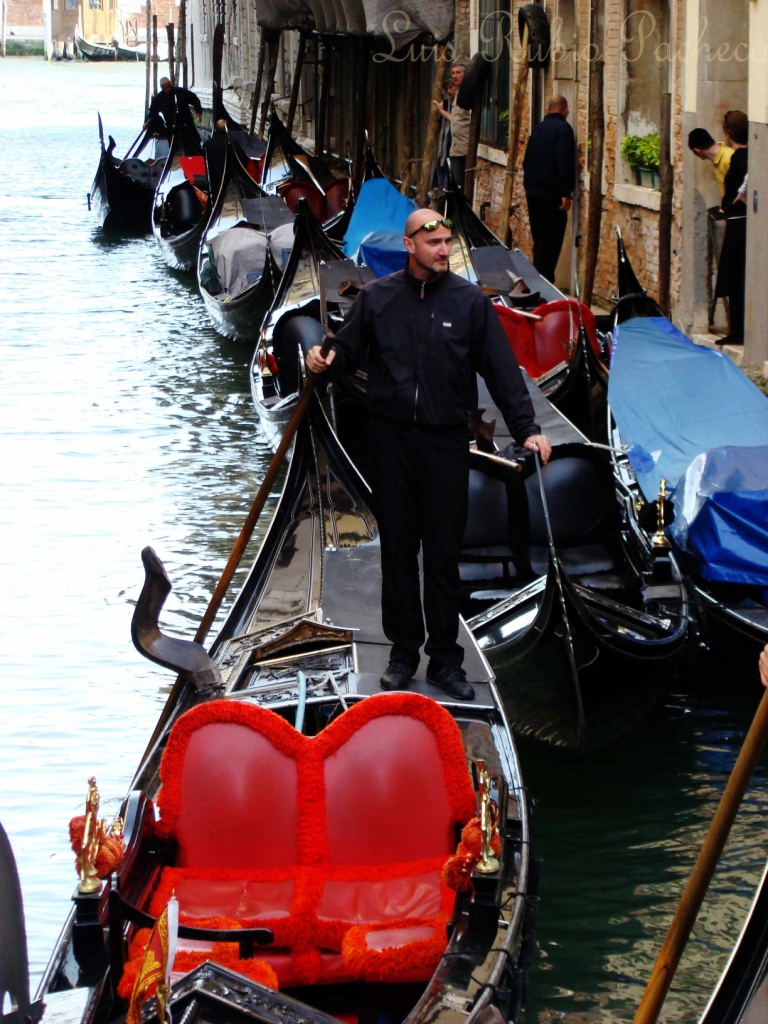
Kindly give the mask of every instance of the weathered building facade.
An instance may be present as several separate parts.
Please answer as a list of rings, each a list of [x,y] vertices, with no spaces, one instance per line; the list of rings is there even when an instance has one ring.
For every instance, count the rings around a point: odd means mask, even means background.
[[[616,287],[615,227],[620,229],[640,280],[688,334],[706,332],[712,318],[725,327],[723,303],[711,308],[711,247],[706,211],[719,197],[710,164],[697,160],[687,148],[688,131],[701,125],[718,140],[724,111],[737,108],[749,113],[753,151],[748,224],[747,360],[757,364],[768,357],[762,277],[765,235],[759,197],[768,114],[768,56],[764,55],[768,0],[593,0],[553,0],[543,5],[549,25],[550,51],[544,67],[528,67],[522,52],[518,0],[461,0],[455,5],[438,0],[418,8],[360,0],[302,0],[243,3],[236,0],[187,0],[187,83],[210,103],[214,78],[222,83],[229,111],[259,131],[271,97],[295,134],[331,156],[359,160],[365,130],[385,171],[423,194],[435,148],[431,146],[431,105],[439,57],[468,59],[482,51],[489,65],[485,93],[476,108],[478,143],[472,187],[474,204],[497,234],[506,233],[505,203],[512,178],[510,240],[527,252],[531,249],[521,167],[529,130],[543,115],[548,97],[560,92],[567,97],[577,142],[578,186],[556,278],[570,292],[578,280],[593,300],[609,303]],[[625,137],[660,136],[661,168],[656,178],[638,177],[621,150]]]

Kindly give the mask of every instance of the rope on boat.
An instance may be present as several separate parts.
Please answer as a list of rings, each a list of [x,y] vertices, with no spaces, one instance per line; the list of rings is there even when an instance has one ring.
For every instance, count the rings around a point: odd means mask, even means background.
[[[326,678],[326,682],[329,682],[333,689],[345,712],[348,710],[348,704],[344,696],[339,687],[335,674],[331,671],[328,671]]]

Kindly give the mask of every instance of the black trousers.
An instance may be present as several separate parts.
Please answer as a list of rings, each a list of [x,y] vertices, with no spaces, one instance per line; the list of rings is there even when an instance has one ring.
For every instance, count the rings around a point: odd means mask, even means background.
[[[562,199],[558,197],[553,198],[527,195],[529,222],[533,239],[533,265],[549,282],[554,282],[556,268],[562,246],[567,223],[567,211],[559,209]]]
[[[373,506],[380,530],[382,577],[382,626],[392,646],[391,659],[417,667],[426,632],[425,652],[434,666],[461,666],[465,653],[457,641],[460,611],[459,554],[467,516],[469,463],[468,428],[420,428],[407,423],[370,416],[368,424],[368,437]],[[418,555],[421,548],[424,575],[422,608]]]

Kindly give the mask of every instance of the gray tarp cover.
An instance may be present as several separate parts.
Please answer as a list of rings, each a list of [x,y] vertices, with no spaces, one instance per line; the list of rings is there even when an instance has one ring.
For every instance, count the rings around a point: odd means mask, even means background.
[[[292,223],[281,225],[269,234],[269,244],[272,255],[281,270],[285,269],[285,256],[292,248],[294,240],[294,225]]]
[[[226,295],[233,297],[257,282],[263,272],[267,250],[267,239],[263,233],[252,228],[236,226],[223,231],[212,240],[210,244],[223,290]]]
[[[454,17],[454,0],[426,0],[420,3],[409,0],[399,3],[392,3],[385,0],[256,0],[257,20],[260,27],[276,29],[295,28],[313,25],[317,31],[332,34],[369,35],[391,41],[393,47],[401,46],[422,32],[428,32],[441,41],[447,39],[453,31]]]

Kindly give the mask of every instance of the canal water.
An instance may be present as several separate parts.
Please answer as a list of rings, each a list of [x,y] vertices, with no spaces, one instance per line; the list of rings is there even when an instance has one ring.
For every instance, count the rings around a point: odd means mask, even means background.
[[[248,351],[215,335],[191,281],[164,268],[151,238],[108,238],[97,230],[85,203],[98,158],[97,110],[122,152],[138,133],[144,104],[143,66],[45,62],[35,57],[0,60],[0,91],[5,99],[0,139],[4,170],[0,199],[0,298],[3,391],[0,403],[0,631],[0,816],[17,854],[25,900],[33,988],[40,976],[66,915],[76,875],[67,836],[68,820],[83,809],[88,777],[96,775],[106,816],[117,809],[167,694],[172,677],[136,655],[129,634],[132,607],[142,583],[141,548],[150,543],[164,561],[174,586],[163,619],[170,632],[192,637],[269,459],[247,393]],[[526,1022],[586,1024],[631,1020],[664,935],[762,691],[756,678],[737,684],[726,667],[698,662],[655,718],[620,746],[574,763],[523,752],[523,765],[534,811],[535,852],[543,859],[536,959],[530,982]],[[765,758],[741,811],[661,1018],[667,1021],[695,1021],[738,933],[768,851]]]

